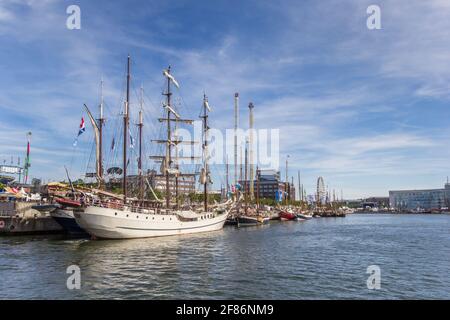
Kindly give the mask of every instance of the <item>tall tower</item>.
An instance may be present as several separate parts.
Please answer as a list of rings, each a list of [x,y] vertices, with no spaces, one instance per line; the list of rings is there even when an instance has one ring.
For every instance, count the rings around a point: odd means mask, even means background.
[[[253,127],[254,123],[253,112],[254,107],[253,103],[250,102],[248,108],[249,106],[249,130],[250,128],[249,137],[249,170],[250,174],[249,181],[249,189],[250,199],[253,199],[254,195],[254,168],[253,147]]]
[[[239,124],[239,93],[235,93],[234,104],[234,183],[236,184],[238,181],[238,156],[237,137],[237,132]]]

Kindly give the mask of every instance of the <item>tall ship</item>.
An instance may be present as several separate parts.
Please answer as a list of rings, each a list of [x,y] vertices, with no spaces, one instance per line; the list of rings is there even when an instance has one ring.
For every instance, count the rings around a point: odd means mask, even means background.
[[[119,201],[100,195],[88,200],[79,208],[74,210],[74,216],[79,226],[95,238],[102,239],[121,239],[142,238],[185,234],[214,231],[222,229],[232,205],[232,199],[209,207],[208,200],[208,186],[210,182],[210,173],[208,165],[208,116],[210,109],[206,96],[204,96],[202,109],[203,135],[202,151],[203,157],[203,166],[201,170],[200,179],[203,186],[203,206],[196,208],[180,208],[178,198],[173,203],[170,182],[182,175],[177,162],[178,155],[173,155],[174,147],[183,142],[172,133],[172,124],[184,121],[172,105],[171,96],[171,85],[179,86],[172,74],[170,67],[162,72],[167,81],[167,86],[165,91],[164,118],[159,121],[165,123],[167,131],[166,139],[153,141],[165,145],[165,155],[152,157],[161,162],[161,174],[165,176],[165,205],[163,201],[155,203],[143,199],[143,192],[139,192],[139,197],[129,197],[127,190],[127,172],[128,158],[127,154],[129,133],[130,95],[130,59],[128,55],[126,97],[123,115],[123,175],[122,182],[123,200]],[[143,187],[142,161],[138,161],[139,185],[141,191]],[[140,141],[142,141],[142,131],[140,131]],[[140,150],[140,160],[143,155]]]

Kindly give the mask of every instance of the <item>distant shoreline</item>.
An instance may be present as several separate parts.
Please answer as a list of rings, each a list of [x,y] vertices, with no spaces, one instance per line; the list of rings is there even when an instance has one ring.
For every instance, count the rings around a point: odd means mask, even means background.
[[[385,211],[382,211],[378,212],[355,212],[350,214],[372,215],[381,214],[401,215],[439,215],[450,214],[450,212],[435,212],[431,213],[411,212],[393,212]]]

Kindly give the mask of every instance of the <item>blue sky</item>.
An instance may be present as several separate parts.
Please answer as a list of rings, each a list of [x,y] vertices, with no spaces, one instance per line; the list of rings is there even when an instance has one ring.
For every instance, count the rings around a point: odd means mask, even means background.
[[[25,132],[33,131],[31,176],[46,179],[64,179],[64,165],[69,166],[73,175],[82,174],[92,149],[89,133],[83,136],[76,151],[71,147],[82,113],[82,104],[86,103],[94,109],[99,102],[99,81],[104,78],[109,130],[113,131],[115,119],[123,100],[126,55],[131,53],[133,80],[132,108],[137,108],[137,89],[144,84],[148,140],[158,133],[155,120],[161,112],[162,69],[170,64],[181,86],[178,96],[184,116],[197,117],[204,90],[214,108],[212,126],[223,129],[232,127],[233,93],[239,91],[241,98],[241,118],[247,123],[247,105],[250,100],[255,104],[255,120],[258,128],[280,128],[281,163],[289,153],[292,176],[300,169],[307,192],[312,194],[317,176],[322,175],[331,189],[344,190],[344,197],[386,196],[389,189],[441,187],[449,174],[450,132],[449,128],[450,78],[450,2],[443,0],[415,1],[348,0],[300,1],[106,1],[0,0],[0,160],[25,155]],[[381,7],[382,30],[368,30],[366,9],[372,3]],[[68,30],[66,9],[71,3],[81,7],[81,30]],[[217,176],[216,186],[224,179]],[[152,149],[146,145],[146,153]]]

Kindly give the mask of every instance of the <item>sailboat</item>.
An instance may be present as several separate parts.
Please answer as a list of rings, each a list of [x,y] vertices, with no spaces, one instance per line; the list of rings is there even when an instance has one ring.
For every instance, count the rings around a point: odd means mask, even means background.
[[[58,208],[50,213],[52,217],[70,236],[83,237],[90,236],[87,232],[80,227],[76,221],[74,214],[74,209],[81,210],[82,204],[80,199],[83,195],[75,191],[71,182],[68,171],[66,170],[67,175],[71,188],[71,192],[69,192],[65,198],[56,198],[55,200],[58,204]],[[96,169],[95,174],[87,174],[87,176],[95,176],[101,189],[104,183],[103,177],[102,152],[103,125],[105,121],[103,114],[103,78],[101,84],[101,100],[99,108],[100,110],[100,116],[98,120],[96,120],[85,103],[84,106],[94,131],[94,137],[96,149]]]
[[[178,83],[171,73],[170,67],[162,72],[167,81],[166,102],[163,106],[166,112],[167,118],[159,120],[167,123],[167,139],[163,142],[166,146],[165,156],[161,157],[162,163],[161,168],[166,178],[166,207],[156,206],[151,206],[142,201],[136,201],[127,198],[127,149],[129,114],[130,98],[130,56],[128,56],[127,73],[127,89],[124,116],[123,161],[123,202],[121,203],[97,200],[85,205],[82,211],[75,211],[75,219],[80,226],[95,238],[106,239],[127,239],[177,235],[213,231],[222,229],[229,212],[230,201],[221,204],[212,209],[208,209],[207,194],[207,179],[204,179],[204,208],[199,212],[192,210],[180,210],[178,204],[173,208],[170,204],[170,182],[171,178],[177,179],[179,172],[178,168],[173,168],[172,145],[179,143],[172,135],[171,122],[181,120],[177,112],[171,107],[171,83],[178,87]],[[207,114],[210,108],[204,100],[204,128],[207,127]],[[208,157],[206,154],[203,171],[206,175],[208,171],[207,161]],[[203,147],[204,152],[207,151],[207,142],[205,139]]]

